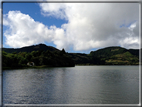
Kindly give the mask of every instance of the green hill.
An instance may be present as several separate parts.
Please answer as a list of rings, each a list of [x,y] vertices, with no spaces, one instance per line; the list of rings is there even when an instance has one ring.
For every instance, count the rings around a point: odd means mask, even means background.
[[[96,51],[92,51],[88,54],[73,53],[69,53],[70,57],[75,61],[75,64],[80,65],[138,65],[139,63],[139,50],[135,49],[130,49],[130,50],[120,47],[115,46],[111,47],[107,47],[102,49],[100,49]]]
[[[102,60],[105,65],[135,65],[139,64],[139,50],[133,49],[128,50],[124,48],[120,47],[108,47],[106,48],[105,48],[95,51],[90,52],[89,56],[90,55],[92,57],[96,57],[96,56],[100,59]]]
[[[59,50],[53,47],[47,46],[42,44],[38,44],[40,45],[26,47],[17,49],[9,49],[5,50],[7,51],[6,53],[4,49],[3,48],[2,55],[2,66],[4,69],[7,68],[19,68],[31,66],[31,63],[34,63],[34,66],[38,66],[53,67],[74,67],[75,65],[74,61],[68,56],[64,49],[63,50]]]
[[[15,53],[24,52],[29,52],[42,50],[45,51],[49,50],[50,51],[59,51],[57,52],[61,51],[51,46],[47,46],[44,44],[39,44],[37,45],[28,46],[20,48],[13,49],[15,48],[3,48],[2,50],[8,53],[10,53],[17,52]]]
[[[38,45],[28,46],[26,47],[14,49],[12,48],[3,48],[2,57],[2,66],[5,67],[23,67],[27,66],[27,63],[30,62],[34,62],[36,66],[44,66],[42,65],[49,66],[58,67],[62,66],[68,67],[66,66],[85,65],[138,65],[140,61],[139,60],[139,50],[137,49],[127,49],[120,47],[116,46],[103,48],[96,51],[92,51],[88,54],[78,53],[68,53],[63,49],[64,50],[59,50],[53,47],[44,45],[45,44],[40,44]]]

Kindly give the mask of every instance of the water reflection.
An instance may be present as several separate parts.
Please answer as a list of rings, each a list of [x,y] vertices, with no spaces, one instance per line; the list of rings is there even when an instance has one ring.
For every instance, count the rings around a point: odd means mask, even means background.
[[[138,103],[138,66],[135,66],[132,70],[131,67],[122,67],[118,68],[114,67],[98,66],[75,66],[77,67],[65,68],[57,68],[39,69],[35,69],[13,70],[7,70],[3,71],[3,75],[4,103],[10,103],[15,104],[13,103],[26,104],[113,104],[125,104],[130,103],[128,104],[134,103],[134,104]]]
[[[137,70],[125,69],[125,71],[116,69],[112,70],[114,71],[110,70],[110,69],[105,71],[99,72],[102,80],[100,84],[100,89],[101,89],[99,93],[102,93],[99,95],[101,95],[103,103],[109,103],[107,102],[114,104],[118,103],[118,104],[122,103],[120,104],[138,104],[138,89],[139,81],[138,83],[139,76],[138,72],[135,72],[139,70],[137,67]],[[130,102],[129,102],[132,98],[132,96],[134,96],[132,101]],[[111,99],[111,102],[107,101]],[[136,98],[137,100],[137,101],[135,100]],[[135,82],[134,80],[135,77]],[[124,99],[126,100],[121,100]]]

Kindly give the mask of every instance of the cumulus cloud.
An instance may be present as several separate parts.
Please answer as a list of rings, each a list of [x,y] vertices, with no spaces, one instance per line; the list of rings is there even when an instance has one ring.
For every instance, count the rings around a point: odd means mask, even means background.
[[[50,28],[39,22],[34,21],[34,19],[33,19],[28,15],[24,14],[19,11],[9,11],[9,13],[5,15],[4,14],[4,19],[3,21],[5,26],[9,26],[9,29],[4,32],[4,36],[6,37],[6,44],[10,46],[15,48],[25,46],[32,45],[38,43],[48,41],[46,42],[50,42],[52,41],[55,30],[56,27],[52,26]]]
[[[69,45],[73,45],[74,50],[85,50],[93,48],[97,48],[107,46],[116,45],[120,45],[127,48],[139,48],[139,4],[133,3],[90,3],[92,4],[86,3],[66,3],[62,4],[51,3],[47,4],[40,4],[41,10],[42,8],[42,13],[47,16],[51,16],[63,19],[68,20],[68,23],[62,25],[66,32],[65,33],[67,40],[69,39],[68,43]],[[60,41],[64,42],[63,40]]]
[[[110,46],[117,46],[119,45],[126,48],[139,48],[139,4],[135,3],[43,3],[39,4],[41,8],[41,12],[45,17],[49,17],[50,16],[58,18],[67,20],[69,22],[62,25],[60,29],[55,26],[46,26],[43,24],[39,22],[34,21],[30,16],[22,13],[18,11],[11,11],[6,15],[4,17],[4,22],[6,26],[9,26],[9,30],[6,31],[4,35],[7,39],[6,40],[6,44],[12,47],[19,47],[33,44],[46,41],[48,42],[52,42],[60,49],[64,48],[69,51],[71,47],[72,48],[76,51],[88,50],[94,48],[98,48]]]

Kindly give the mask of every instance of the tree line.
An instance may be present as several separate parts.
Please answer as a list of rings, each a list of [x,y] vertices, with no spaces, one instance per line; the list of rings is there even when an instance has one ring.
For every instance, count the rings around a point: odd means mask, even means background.
[[[34,62],[35,66],[40,66],[44,65],[49,66],[75,66],[75,64],[73,60],[67,55],[64,49],[61,50],[63,51],[55,51],[53,52],[48,50],[46,51],[41,50],[29,52],[23,52],[15,53],[17,52],[9,53],[8,53],[4,51],[2,51],[2,67],[7,67],[14,68],[21,67],[25,67],[29,66],[26,64],[29,62]]]

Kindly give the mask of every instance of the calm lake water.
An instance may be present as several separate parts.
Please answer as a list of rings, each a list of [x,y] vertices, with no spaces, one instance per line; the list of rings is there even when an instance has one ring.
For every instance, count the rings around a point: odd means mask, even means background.
[[[6,104],[138,104],[139,102],[139,66],[77,66],[75,67],[61,67],[55,68],[33,69],[11,70],[3,70],[3,103]]]

